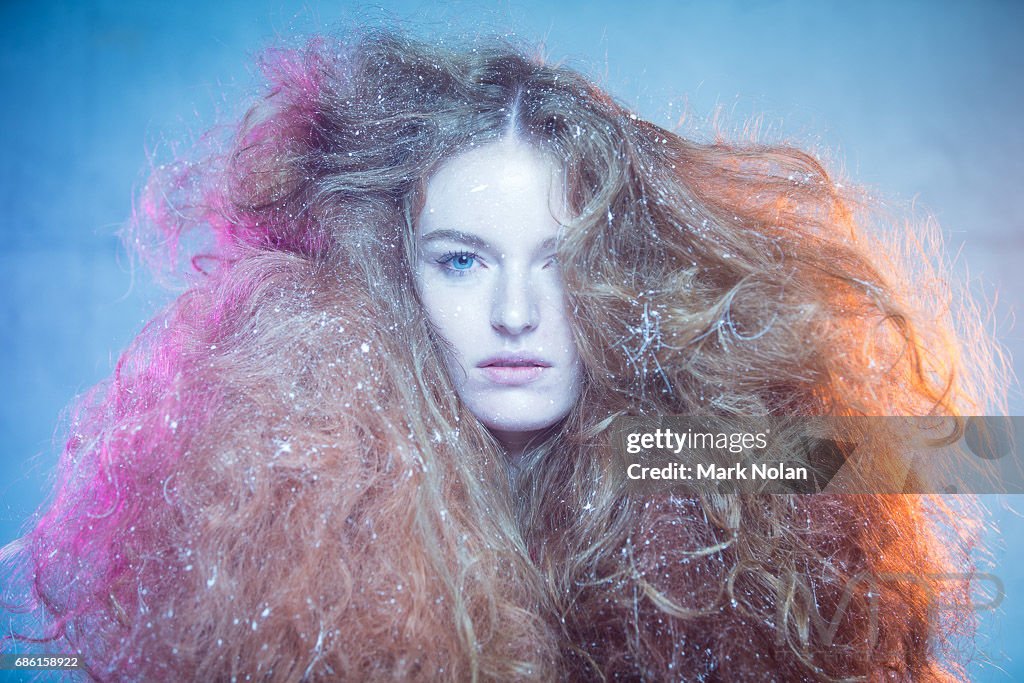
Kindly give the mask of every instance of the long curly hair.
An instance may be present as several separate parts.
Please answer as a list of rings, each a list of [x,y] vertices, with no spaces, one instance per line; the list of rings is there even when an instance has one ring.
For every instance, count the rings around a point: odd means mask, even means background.
[[[32,530],[2,552],[44,630],[20,636],[72,647],[96,680],[619,680],[948,680],[962,677],[956,645],[971,629],[969,586],[939,578],[970,570],[976,522],[970,507],[927,496],[630,496],[608,471],[609,423],[619,415],[958,415],[976,412],[993,371],[986,338],[956,325],[954,300],[928,261],[923,228],[896,224],[879,232],[865,197],[833,180],[816,157],[786,144],[689,140],[640,119],[575,70],[535,58],[503,42],[478,41],[461,49],[425,44],[385,30],[266,53],[267,92],[213,152],[156,169],[140,201],[130,241],[157,268],[188,261],[183,291],[124,351],[111,378],[76,401],[53,495]],[[570,415],[514,468],[490,433],[459,403],[413,285],[415,222],[427,178],[446,158],[511,131],[562,163],[572,218],[558,249],[575,338],[585,369],[582,396]],[[914,581],[871,580],[913,574]]]

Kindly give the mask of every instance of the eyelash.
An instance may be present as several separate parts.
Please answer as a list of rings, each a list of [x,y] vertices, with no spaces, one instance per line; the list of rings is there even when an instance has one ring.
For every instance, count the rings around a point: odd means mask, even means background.
[[[463,277],[468,274],[473,270],[472,266],[479,260],[479,256],[475,252],[461,251],[450,251],[440,258],[435,260],[441,267],[445,274],[457,277]],[[472,259],[474,263],[469,268],[463,269],[457,269],[450,266],[451,262],[458,258],[467,258]]]
[[[463,251],[450,251],[434,261],[439,264],[444,274],[456,277],[464,277],[473,271],[472,267],[465,269],[460,269],[452,268],[450,265],[453,260],[464,257],[471,259],[475,262],[481,259],[475,252]],[[553,266],[557,268],[560,264],[556,256],[552,256],[544,266],[546,268]]]

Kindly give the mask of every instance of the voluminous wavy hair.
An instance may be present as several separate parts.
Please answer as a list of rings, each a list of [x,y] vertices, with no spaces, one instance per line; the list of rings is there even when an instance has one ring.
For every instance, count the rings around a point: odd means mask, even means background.
[[[214,151],[156,169],[139,203],[130,242],[153,265],[191,262],[179,297],[149,323],[120,358],[113,376],[73,405],[54,495],[29,533],[3,551],[25,609],[37,611],[43,630],[13,638],[80,653],[95,680],[635,680],[740,681],[958,680],[963,676],[958,642],[972,627],[968,586],[938,578],[969,571],[975,521],[969,507],[918,495],[630,496],[608,471],[609,422],[619,415],[812,416],[971,414],[990,374],[985,356],[962,357],[949,293],[928,263],[922,229],[895,223],[880,231],[863,196],[833,180],[816,157],[786,144],[688,140],[637,117],[577,71],[542,61],[501,42],[478,41],[458,51],[386,31],[266,53],[266,93]],[[574,333],[585,370],[581,401],[561,424],[514,468],[492,436],[458,400],[440,358],[441,341],[421,309],[413,282],[415,225],[427,178],[445,159],[513,132],[562,164],[571,218],[558,249]],[[909,575],[916,581],[863,581],[863,577]],[[969,339],[974,352],[991,347],[981,336]]]

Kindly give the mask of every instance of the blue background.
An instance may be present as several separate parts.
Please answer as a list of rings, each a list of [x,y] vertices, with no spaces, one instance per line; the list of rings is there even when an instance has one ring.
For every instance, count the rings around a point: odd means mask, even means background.
[[[990,328],[1018,358],[1024,342],[1012,319],[1024,301],[1024,204],[1024,135],[1020,123],[1024,93],[1024,4],[1013,2],[895,2],[821,3],[785,1],[665,2],[458,3],[396,2],[378,6],[317,2],[64,2],[0,2],[0,151],[0,276],[2,280],[0,371],[8,389],[0,398],[0,432],[6,450],[0,458],[0,545],[14,538],[45,495],[58,449],[52,442],[59,413],[72,397],[108,375],[120,351],[167,296],[151,285],[142,269],[134,275],[115,234],[127,219],[150,157],[166,160],[170,143],[191,139],[215,122],[235,118],[258,83],[253,65],[260,50],[321,28],[390,19],[426,38],[483,33],[512,34],[587,72],[644,117],[673,128],[685,112],[701,120],[720,110],[725,130],[739,131],[751,116],[762,115],[762,129],[826,153],[831,165],[905,209],[912,204],[938,218],[961,273],[969,271],[975,289],[996,302]],[[1014,634],[1024,628],[1024,522],[1013,499],[986,497],[999,533],[990,532],[994,566],[1008,593],[999,610],[985,613],[973,673],[978,681],[1024,680],[1024,647]],[[1011,414],[1024,414],[1022,394],[1011,388]]]

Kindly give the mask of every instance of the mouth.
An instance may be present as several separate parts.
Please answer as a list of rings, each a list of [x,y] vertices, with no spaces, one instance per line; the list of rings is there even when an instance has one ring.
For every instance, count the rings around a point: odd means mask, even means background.
[[[536,380],[552,365],[548,362],[537,358],[523,356],[496,356],[481,362],[477,366],[492,383],[501,385],[514,386],[527,384]]]

